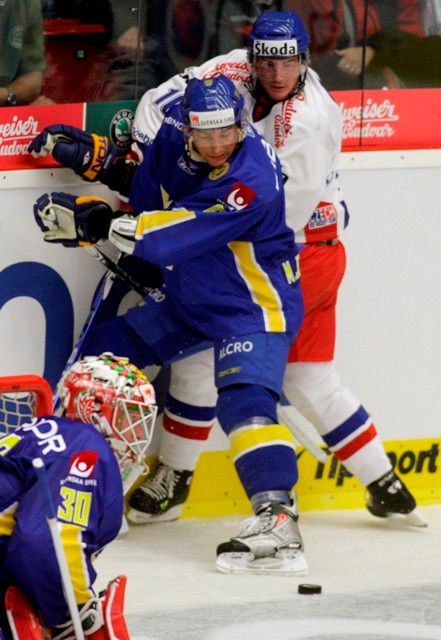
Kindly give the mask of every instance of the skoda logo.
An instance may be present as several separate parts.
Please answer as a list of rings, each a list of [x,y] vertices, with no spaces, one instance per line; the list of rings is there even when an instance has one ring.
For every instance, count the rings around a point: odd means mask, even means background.
[[[130,150],[131,142],[131,131],[134,118],[134,114],[131,110],[126,108],[118,111],[113,118],[110,125],[110,137],[113,144],[119,149],[126,151]]]

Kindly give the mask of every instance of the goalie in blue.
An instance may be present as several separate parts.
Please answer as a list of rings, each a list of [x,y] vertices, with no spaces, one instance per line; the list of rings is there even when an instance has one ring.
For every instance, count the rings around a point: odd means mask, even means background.
[[[0,624],[7,639],[10,631],[14,640],[43,640],[45,627],[49,629],[54,640],[68,640],[76,638],[64,598],[59,569],[45,512],[45,504],[32,464],[33,458],[41,458],[46,468],[50,494],[55,508],[61,538],[85,635],[92,640],[108,640],[115,637],[125,640],[129,638],[123,615],[125,577],[121,576],[111,582],[103,595],[99,596],[94,589],[96,574],[93,564],[94,557],[116,537],[121,528],[124,506],[122,477],[144,460],[151,439],[156,413],[154,391],[146,376],[126,360],[108,353],[79,360],[60,381],[60,395],[63,401],[64,417],[51,415],[38,417],[5,435],[0,441]],[[6,623],[4,601],[10,625]],[[17,601],[17,587],[20,595]]]
[[[155,141],[140,147],[142,158],[131,183],[130,202],[135,212],[113,211],[101,198],[79,198],[63,192],[41,195],[33,211],[46,240],[72,246],[108,239],[120,250],[160,266],[166,283],[121,317],[114,318],[91,329],[83,353],[117,349],[142,368],[147,365],[169,363],[213,345],[215,356],[215,380],[218,390],[217,417],[229,439],[236,470],[257,515],[244,523],[237,537],[218,546],[217,567],[220,571],[269,571],[304,574],[306,567],[295,502],[290,492],[298,477],[293,437],[289,429],[277,422],[276,404],[279,397],[289,347],[302,322],[303,309],[294,236],[286,224],[282,172],[274,150],[243,118],[243,100],[229,79],[222,76],[209,80],[191,80],[181,101],[170,104]],[[130,501],[132,516],[136,509],[136,497]]]

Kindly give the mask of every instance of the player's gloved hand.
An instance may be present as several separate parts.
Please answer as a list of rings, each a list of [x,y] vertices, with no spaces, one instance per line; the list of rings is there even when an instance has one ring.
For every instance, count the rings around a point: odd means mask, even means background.
[[[119,217],[115,216],[110,226],[108,237],[109,241],[113,243],[120,251],[130,255],[134,252],[136,240],[136,231],[138,223],[138,214],[135,212],[126,213],[128,212],[119,211]]]
[[[52,125],[45,128],[28,146],[28,150],[34,157],[51,155],[61,164],[72,169],[77,174],[87,181],[101,180],[103,174],[117,154],[117,150],[109,142],[108,138],[91,133],[78,128],[66,125]]]
[[[34,217],[39,227],[44,233],[44,238],[46,242],[60,243],[67,247],[75,247],[90,244],[94,244],[101,239],[107,238],[111,222],[114,215],[122,215],[122,212],[113,213],[111,207],[102,199],[98,197],[81,197],[61,192],[55,192],[51,194],[45,194],[39,197],[34,206]]]

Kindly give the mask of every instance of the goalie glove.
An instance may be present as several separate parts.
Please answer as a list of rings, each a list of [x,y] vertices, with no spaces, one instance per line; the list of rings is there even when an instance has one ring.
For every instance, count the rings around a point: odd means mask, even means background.
[[[89,244],[94,244],[100,240],[107,238],[112,219],[115,215],[120,216],[122,212],[114,213],[109,205],[102,199],[98,197],[79,197],[61,192],[55,192],[51,194],[45,194],[38,198],[34,206],[34,217],[39,227],[44,233],[44,238],[46,242],[60,243],[67,247],[76,247]]]
[[[35,157],[40,156],[44,157],[50,154],[62,165],[70,168],[85,180],[91,182],[98,180],[102,181],[107,171],[112,165],[114,159],[118,154],[116,149],[109,142],[107,137],[97,135],[72,126],[64,125],[52,125],[47,127],[35,137],[28,147],[28,151]]]

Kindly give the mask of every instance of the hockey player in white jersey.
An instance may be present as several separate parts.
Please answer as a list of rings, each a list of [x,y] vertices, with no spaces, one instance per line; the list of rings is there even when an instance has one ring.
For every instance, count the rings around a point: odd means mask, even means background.
[[[279,12],[265,11],[256,19],[249,38],[248,51],[236,50],[210,60],[199,67],[192,67],[144,95],[137,110],[133,130],[134,139],[144,144],[154,137],[163,117],[163,109],[181,94],[190,77],[214,77],[221,73],[230,78],[244,97],[248,117],[260,133],[277,149],[285,179],[286,213],[288,221],[302,247],[300,256],[305,312],[303,325],[291,350],[284,383],[284,391],[292,403],[312,422],[330,450],[367,489],[367,508],[374,516],[406,518],[409,524],[424,525],[424,521],[415,510],[415,500],[394,471],[369,414],[352,392],[342,384],[333,362],[335,339],[335,309],[338,289],[345,271],[345,249],[339,237],[350,219],[336,168],[340,150],[342,125],[340,109],[321,84],[318,75],[309,67],[308,34],[296,12]],[[170,393],[165,410],[161,454],[162,463],[155,478],[148,480],[131,499],[138,512],[136,521],[147,522],[176,518],[188,492],[188,481],[214,417],[207,400],[211,398],[214,406],[213,391],[206,369],[210,358],[199,355],[173,366]]]

